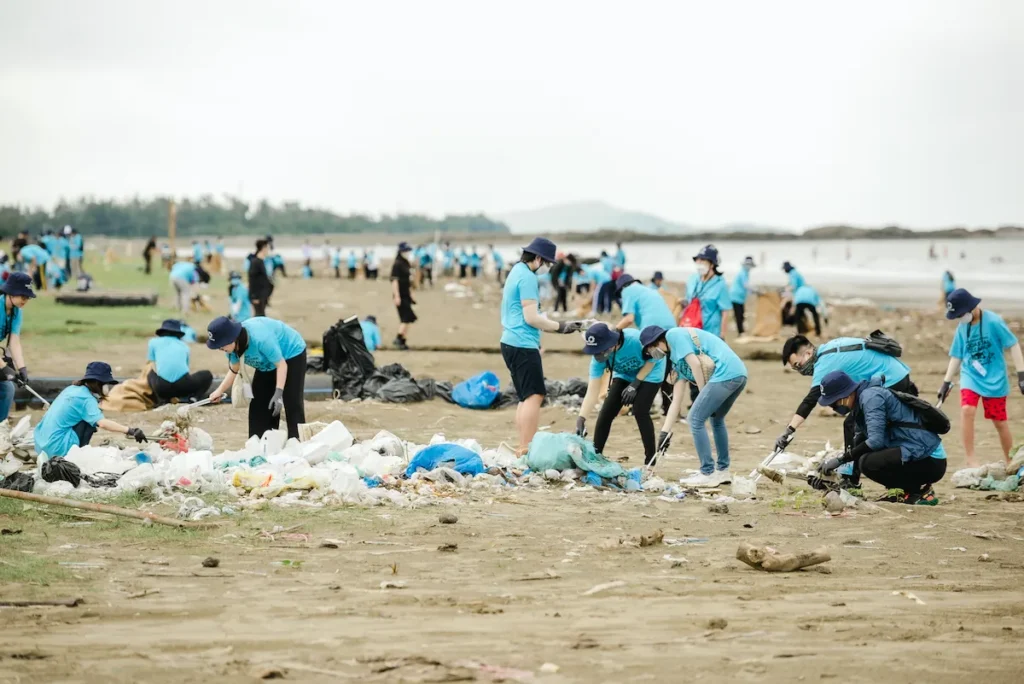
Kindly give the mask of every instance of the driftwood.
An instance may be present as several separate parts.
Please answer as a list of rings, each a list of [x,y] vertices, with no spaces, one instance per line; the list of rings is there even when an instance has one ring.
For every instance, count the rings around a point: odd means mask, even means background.
[[[830,555],[824,547],[815,550],[807,553],[795,554],[782,554],[773,548],[765,546],[757,546],[747,543],[741,543],[737,550],[736,558],[754,568],[770,572],[790,572],[832,560]]]
[[[48,606],[77,607],[83,600],[79,598],[72,598],[70,599],[50,600],[0,601],[0,607],[25,607]]]
[[[148,520],[154,523],[171,526],[187,528],[202,528],[218,526],[220,522],[194,521],[185,521],[157,515],[151,512],[127,509],[106,504],[73,500],[4,489],[0,489],[0,496],[25,500],[43,504],[56,505],[85,510],[89,510],[104,513],[143,520]]]

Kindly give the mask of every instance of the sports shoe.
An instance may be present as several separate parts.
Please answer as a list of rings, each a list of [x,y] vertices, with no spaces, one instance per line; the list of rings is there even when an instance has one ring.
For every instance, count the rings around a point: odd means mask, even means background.
[[[713,476],[715,479],[716,484],[721,485],[727,484],[731,484],[731,472],[727,469],[725,470],[719,470],[715,472]]]
[[[707,475],[700,473],[694,475],[686,478],[680,478],[680,484],[691,487],[702,487],[709,488],[717,486],[719,483],[714,473]]]
[[[930,486],[924,493],[919,495],[912,500],[908,500],[907,503],[918,505],[922,505],[933,506],[938,505],[939,501],[933,489]]]

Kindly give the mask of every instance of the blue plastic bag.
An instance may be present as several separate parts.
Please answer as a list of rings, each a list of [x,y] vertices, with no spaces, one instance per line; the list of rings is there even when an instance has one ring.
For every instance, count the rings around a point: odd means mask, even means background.
[[[452,464],[452,468],[457,472],[467,475],[477,475],[486,471],[482,460],[478,454],[469,449],[453,443],[441,443],[424,448],[414,456],[406,470],[405,474],[408,478],[420,469],[428,471],[433,470],[443,465]]]
[[[455,403],[465,408],[478,409],[488,409],[500,393],[500,382],[498,378],[493,372],[486,371],[457,384],[452,390],[451,397]]]
[[[619,477],[625,473],[624,469],[617,463],[609,461],[601,455],[596,453],[592,442],[569,432],[558,433],[538,432],[532,441],[526,457],[526,463],[532,470],[542,472],[549,469],[562,471],[574,467],[589,472],[593,472],[603,478],[609,479]]]

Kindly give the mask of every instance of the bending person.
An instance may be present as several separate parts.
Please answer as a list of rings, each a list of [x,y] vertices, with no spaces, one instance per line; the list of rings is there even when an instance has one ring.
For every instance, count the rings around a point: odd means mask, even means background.
[[[28,374],[20,337],[23,318],[23,308],[29,300],[36,296],[31,287],[32,279],[27,273],[12,272],[0,287],[0,341],[5,347],[0,366],[0,422],[8,419],[15,395],[15,385],[23,385],[28,383]]]
[[[185,335],[181,321],[169,319],[164,321],[148,344],[148,361],[154,363],[154,369],[148,374],[148,381],[158,399],[164,403],[177,399],[199,399],[205,397],[213,381],[213,374],[207,370],[190,373],[190,349],[188,344],[182,339]]]

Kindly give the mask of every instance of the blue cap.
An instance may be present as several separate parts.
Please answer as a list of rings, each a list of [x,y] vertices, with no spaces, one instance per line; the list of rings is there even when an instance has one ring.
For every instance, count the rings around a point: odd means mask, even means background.
[[[532,254],[539,257],[543,260],[553,264],[556,260],[556,247],[553,242],[545,238],[538,237],[533,239],[530,244],[523,248],[523,252]]]
[[[820,385],[821,395],[817,403],[823,406],[831,406],[840,400],[845,398],[855,391],[858,385],[849,375],[842,371],[836,370],[828,373],[823,379]]]
[[[35,293],[31,290],[32,278],[27,273],[19,272],[12,272],[8,276],[5,282],[0,287],[0,292],[7,295],[14,296],[21,296],[31,298],[36,298]]]
[[[663,272],[659,271],[655,271],[652,277],[652,280],[664,280]]]
[[[172,336],[180,338],[184,336],[184,332],[181,321],[174,319],[166,319],[154,333],[158,336]]]
[[[413,249],[409,243],[405,241],[401,241],[398,246],[398,252],[402,252],[411,251]]]
[[[622,290],[626,286],[634,282],[636,282],[634,277],[629,274],[624,273],[618,277],[615,283],[616,290]]]
[[[117,384],[117,381],[113,378],[111,366],[107,362],[95,361],[88,364],[82,380],[92,380],[97,381],[104,385],[109,384]]]
[[[717,248],[713,245],[710,244],[703,247],[693,259],[695,261],[699,259],[703,259],[708,261],[715,267],[719,266],[719,254]]]
[[[792,270],[793,270],[794,267],[792,265],[789,261],[784,261],[783,265],[782,266],[782,270],[787,273]]]
[[[657,342],[661,337],[665,335],[667,331],[663,327],[652,325],[644,328],[640,334],[640,343],[645,348]]]
[[[365,321],[370,322],[374,324],[378,323],[377,322],[375,315],[369,315],[364,318]]]
[[[970,292],[963,288],[958,288],[950,293],[946,299],[946,318],[951,320],[973,311],[981,303],[981,299],[973,296]]]
[[[610,349],[618,344],[620,337],[619,331],[613,329],[605,323],[596,323],[589,327],[584,335],[585,344],[582,352],[589,355],[595,355],[600,354]]]
[[[235,342],[237,339],[242,329],[242,324],[223,316],[212,320],[208,327],[208,334],[207,347],[211,349],[219,349]]]

